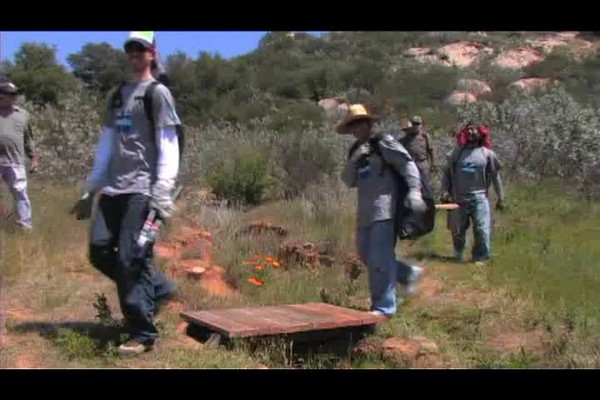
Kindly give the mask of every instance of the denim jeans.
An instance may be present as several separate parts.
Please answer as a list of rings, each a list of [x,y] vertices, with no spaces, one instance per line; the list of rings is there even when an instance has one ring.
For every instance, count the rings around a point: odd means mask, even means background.
[[[379,311],[388,316],[395,314],[397,310],[396,287],[397,282],[407,284],[412,281],[412,266],[396,259],[395,247],[397,239],[394,229],[394,220],[389,220],[375,222],[371,226],[358,229],[358,251],[362,262],[367,266],[371,296],[371,311]]]
[[[27,192],[27,180],[25,166],[0,166],[0,174],[9,188],[13,197],[17,216],[17,223],[22,226],[29,228],[32,228],[32,215],[31,204]]]
[[[491,215],[489,201],[485,194],[474,194],[461,203],[459,209],[453,212],[452,222],[450,224],[455,252],[456,256],[462,256],[466,243],[466,233],[470,226],[471,222],[473,223],[473,235],[474,241],[472,249],[472,257],[474,262],[488,260],[491,255]]]
[[[145,259],[134,258],[135,242],[149,211],[149,197],[139,194],[125,194],[127,195],[110,196],[104,195],[100,198],[92,229],[90,248],[90,260],[94,267],[116,283],[121,308],[127,324],[131,339],[152,343],[158,334],[154,321],[154,317],[158,311],[157,301],[175,292],[175,284],[158,271],[152,264],[153,253],[152,248]]]

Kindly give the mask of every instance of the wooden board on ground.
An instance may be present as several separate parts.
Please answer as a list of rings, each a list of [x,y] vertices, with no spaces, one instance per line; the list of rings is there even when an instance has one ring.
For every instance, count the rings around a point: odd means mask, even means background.
[[[459,205],[455,203],[447,203],[445,204],[437,204],[435,205],[436,209],[441,210],[454,210],[459,208]]]
[[[255,336],[286,334],[311,331],[324,330],[373,325],[385,319],[385,317],[371,314],[367,312],[344,308],[323,303],[298,304],[245,308],[228,308],[181,312],[181,317],[188,322],[216,332],[228,338],[241,338]]]

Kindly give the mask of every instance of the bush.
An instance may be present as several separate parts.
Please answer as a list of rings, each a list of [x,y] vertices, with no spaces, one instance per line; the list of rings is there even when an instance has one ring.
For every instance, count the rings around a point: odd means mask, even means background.
[[[332,134],[314,130],[300,132],[283,135],[277,143],[277,166],[280,170],[279,177],[279,183],[285,197],[290,198],[300,195],[308,185],[320,182],[325,177],[334,173],[338,164],[339,153],[337,154],[333,143],[326,138],[332,138]]]
[[[243,206],[248,205],[254,206],[260,204],[269,198],[270,192],[274,185],[273,180],[269,172],[269,160],[267,154],[258,149],[248,148],[240,149],[229,157],[217,161],[208,172],[206,178],[207,182],[213,189],[216,196],[221,199],[226,199],[230,204]]]
[[[51,181],[80,180],[90,171],[93,165],[94,149],[97,142],[100,129],[100,116],[98,111],[101,107],[91,93],[80,90],[63,94],[59,100],[57,106],[46,105],[42,107],[36,106],[25,99],[23,105],[29,112],[35,141],[41,156],[39,176]]]

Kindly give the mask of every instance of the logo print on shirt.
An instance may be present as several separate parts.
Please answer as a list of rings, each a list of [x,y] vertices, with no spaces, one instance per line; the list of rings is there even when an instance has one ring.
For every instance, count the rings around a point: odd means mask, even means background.
[[[473,163],[466,162],[468,163],[464,163],[461,167],[461,171],[464,173],[469,174],[474,174],[479,170],[481,170],[482,169]]]
[[[127,113],[120,111],[117,115],[115,124],[117,132],[126,136],[131,134],[133,122],[132,121],[132,113]]]

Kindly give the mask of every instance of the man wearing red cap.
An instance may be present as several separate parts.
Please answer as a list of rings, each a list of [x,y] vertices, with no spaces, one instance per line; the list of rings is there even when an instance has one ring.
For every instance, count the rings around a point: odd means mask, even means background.
[[[78,202],[78,220],[90,217],[93,194],[99,192],[98,208],[93,224],[90,247],[90,258],[93,265],[116,283],[121,307],[129,332],[129,340],[118,348],[121,354],[139,354],[151,349],[158,334],[154,318],[160,303],[176,294],[175,284],[154,268],[152,261],[152,248],[147,255],[139,255],[136,249],[136,239],[150,210],[155,209],[163,220],[170,218],[174,210],[172,195],[179,169],[179,145],[176,127],[181,123],[177,114],[171,92],[162,84],[156,85],[152,97],[152,121],[147,117],[144,99],[147,89],[156,82],[152,74],[156,61],[154,32],[132,32],[124,45],[133,74],[133,79],[122,85],[108,106],[96,152],[94,167],[86,182],[86,195]]]
[[[442,203],[449,202],[455,202],[461,205],[459,209],[450,213],[448,223],[450,229],[452,233],[456,261],[462,261],[464,249],[466,242],[466,233],[472,221],[474,232],[474,244],[472,250],[472,257],[474,262],[486,262],[491,256],[491,215],[488,197],[488,188],[492,183],[498,198],[496,208],[500,210],[504,209],[504,192],[500,172],[501,165],[496,154],[491,148],[487,127],[476,128],[471,121],[457,138],[459,144],[449,156],[442,178]]]

